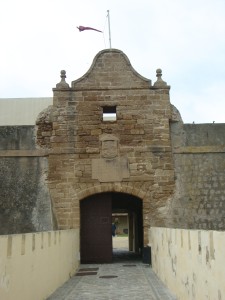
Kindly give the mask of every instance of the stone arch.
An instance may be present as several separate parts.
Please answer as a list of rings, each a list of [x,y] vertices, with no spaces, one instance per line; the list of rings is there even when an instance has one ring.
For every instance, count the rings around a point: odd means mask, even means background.
[[[144,201],[148,190],[141,190],[143,189],[137,187],[134,185],[129,185],[121,183],[111,183],[113,184],[108,183],[106,184],[101,184],[83,188],[82,190],[77,193],[76,197],[78,201],[81,201],[85,198],[98,193],[111,192],[117,192],[129,194],[141,199]]]
[[[146,189],[146,186],[144,189],[140,186],[138,187],[133,184],[134,185],[128,185],[125,183],[109,183],[105,184],[101,184],[83,188],[83,189],[76,194],[76,199],[78,203],[84,199],[88,197],[103,193],[114,193],[112,192],[130,195],[135,197],[141,200],[142,202],[142,206],[143,226],[143,230],[144,244],[147,245],[148,243],[148,231],[150,223],[149,218],[147,217],[149,213],[149,197],[151,197],[151,193],[150,189]],[[80,214],[78,220],[78,227],[80,227]]]

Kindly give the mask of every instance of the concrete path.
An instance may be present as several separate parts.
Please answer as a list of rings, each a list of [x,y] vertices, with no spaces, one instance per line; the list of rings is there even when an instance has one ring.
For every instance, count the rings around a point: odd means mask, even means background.
[[[76,275],[69,280],[61,287],[52,294],[47,300],[127,300],[175,300],[175,298],[153,272],[149,265],[143,264],[137,256],[133,255],[129,252],[127,250],[125,239],[118,238],[113,240],[114,263],[110,264],[89,264],[81,265]]]

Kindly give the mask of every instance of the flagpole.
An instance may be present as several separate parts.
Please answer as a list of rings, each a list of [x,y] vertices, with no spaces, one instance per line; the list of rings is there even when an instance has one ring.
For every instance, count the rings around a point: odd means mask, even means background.
[[[110,17],[109,10],[107,10],[108,15],[107,13],[108,20],[108,24],[109,34],[109,40],[110,50],[111,48],[111,35],[110,22]]]

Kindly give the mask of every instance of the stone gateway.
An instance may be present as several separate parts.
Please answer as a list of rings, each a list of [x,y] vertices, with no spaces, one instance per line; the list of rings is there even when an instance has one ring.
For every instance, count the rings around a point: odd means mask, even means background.
[[[143,77],[134,70],[125,54],[118,49],[106,49],[97,54],[88,72],[80,78],[72,82],[71,87],[66,81],[66,72],[61,70],[61,80],[53,90],[53,104],[39,114],[35,127],[29,126],[25,128],[21,126],[0,128],[1,142],[0,216],[1,224],[1,234],[54,229],[80,228],[80,224],[86,228],[85,234],[88,238],[92,227],[103,228],[110,230],[112,212],[126,212],[129,216],[130,249],[136,251],[148,244],[148,230],[151,226],[225,230],[225,124],[183,124],[179,112],[170,102],[170,87],[162,78],[162,70],[157,68],[155,84]],[[24,139],[24,130],[29,134],[30,140]],[[86,212],[88,216],[89,222],[84,221]]]

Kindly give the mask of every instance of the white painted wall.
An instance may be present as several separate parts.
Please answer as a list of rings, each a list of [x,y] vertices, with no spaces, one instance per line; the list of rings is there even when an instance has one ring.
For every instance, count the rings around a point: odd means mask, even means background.
[[[191,230],[160,228],[151,228],[149,232],[150,245],[152,249],[152,267],[154,271],[158,276],[175,295],[181,300],[195,299],[198,300],[220,300],[225,299],[225,232],[213,231]]]
[[[35,125],[35,122],[40,112],[49,106],[53,104],[53,97],[42,97],[40,98],[0,98],[0,126],[25,125]]]
[[[45,299],[51,294],[74,274],[79,265],[79,229],[72,229],[74,230],[57,231],[0,236],[0,300],[38,300]]]

